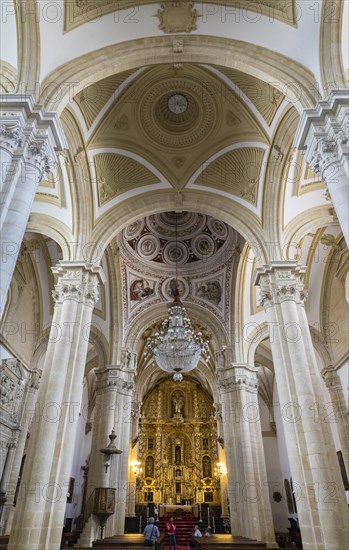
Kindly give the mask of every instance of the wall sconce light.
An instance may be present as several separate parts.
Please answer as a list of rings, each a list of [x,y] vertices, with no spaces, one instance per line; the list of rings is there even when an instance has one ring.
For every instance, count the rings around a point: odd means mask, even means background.
[[[217,463],[215,467],[214,473],[216,477],[221,477],[219,476],[225,475],[227,474],[227,470],[225,464],[223,463]]]
[[[142,468],[139,461],[135,461],[131,463],[131,469],[132,471],[137,477],[141,475],[142,473]]]

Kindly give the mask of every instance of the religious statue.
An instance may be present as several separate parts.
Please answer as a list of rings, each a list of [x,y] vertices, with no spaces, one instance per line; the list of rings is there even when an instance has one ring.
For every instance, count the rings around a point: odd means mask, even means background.
[[[182,415],[182,410],[184,405],[184,401],[183,397],[179,394],[175,394],[173,399],[174,411],[176,415]]]
[[[181,462],[181,449],[179,445],[176,445],[175,450],[175,462],[176,464],[180,464]]]

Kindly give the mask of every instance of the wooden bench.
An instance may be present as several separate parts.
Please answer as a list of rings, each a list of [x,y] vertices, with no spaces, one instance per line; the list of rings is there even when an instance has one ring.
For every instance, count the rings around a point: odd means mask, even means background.
[[[3,550],[7,549],[9,540],[9,536],[0,536],[0,549]]]

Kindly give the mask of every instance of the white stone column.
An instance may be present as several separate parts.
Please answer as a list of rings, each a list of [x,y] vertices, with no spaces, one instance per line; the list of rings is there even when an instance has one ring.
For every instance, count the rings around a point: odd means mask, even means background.
[[[262,440],[257,393],[258,389],[257,368],[243,364],[232,365],[219,371],[219,382],[221,389],[223,429],[224,435],[228,475],[228,493],[230,506],[231,524],[232,533],[268,543],[268,547],[276,547],[274,530],[268,488],[268,484]]]
[[[10,534],[14,511],[14,501],[20,470],[22,460],[28,433],[28,429],[34,415],[37,396],[41,373],[35,369],[31,374],[28,384],[28,389],[22,415],[20,426],[16,451],[6,489],[6,502],[4,508],[2,521],[4,526],[3,530],[4,534]]]
[[[38,397],[37,413],[33,420],[27,455],[17,502],[9,545],[9,550],[58,550],[60,546],[66,503],[66,498],[71,472],[75,441],[78,423],[78,414],[88,347],[88,342],[93,309],[98,297],[98,284],[103,280],[101,268],[78,262],[61,262],[53,271],[57,279],[53,295],[55,302],[54,314]]]
[[[349,246],[349,118],[349,89],[332,91],[327,101],[319,101],[315,109],[307,109],[303,112],[293,145],[303,151],[305,160],[314,172],[319,175],[326,185],[330,194],[347,246]]]
[[[37,189],[39,183],[52,169],[57,160],[56,151],[66,148],[66,142],[57,114],[47,113],[35,103],[32,95],[25,95],[7,94],[2,97],[0,116],[0,184],[1,199],[0,230],[1,234],[0,241],[1,261],[0,282],[0,314],[2,313],[6,300],[8,290],[16,263],[18,254]]]
[[[329,392],[332,403],[339,437],[340,441],[344,464],[347,472],[349,473],[349,420],[348,411],[340,378],[336,370],[333,366],[327,366],[321,372],[322,378],[324,379],[326,386]]]
[[[326,419],[326,410],[323,405],[319,375],[310,332],[305,313],[303,283],[305,268],[298,265],[296,261],[279,261],[258,269],[256,273],[255,283],[261,287],[261,304],[265,307],[270,330],[270,343],[272,352],[289,460],[296,497],[304,550],[335,550],[348,547],[348,510],[333,441]]]
[[[125,518],[126,512],[126,505],[128,490],[128,478],[129,456],[130,439],[132,420],[132,394],[134,387],[133,378],[135,373],[120,368],[118,380],[118,388],[116,404],[116,409],[115,430],[118,435],[118,448],[123,452],[114,462],[114,466],[111,472],[111,486],[117,488],[116,497],[116,513],[110,519],[106,527],[106,535],[119,535],[124,533]]]
[[[116,488],[116,513],[108,519],[105,530],[105,536],[124,533],[124,525],[126,500],[123,487],[127,487],[127,473],[129,442],[129,430],[131,422],[131,391],[133,387],[132,379],[133,373],[127,372],[119,365],[109,365],[95,371],[97,379],[96,388],[96,401],[92,433],[92,440],[87,490],[87,505],[84,516],[85,521],[90,517],[92,510],[92,495],[97,487],[107,487]],[[112,455],[109,461],[100,450],[106,447],[109,442],[108,437],[113,428],[117,436],[115,446],[122,451],[122,455]],[[87,523],[83,533],[83,540],[90,543],[98,521],[94,518]],[[108,464],[107,470],[104,464]],[[123,471],[126,464],[126,472]]]

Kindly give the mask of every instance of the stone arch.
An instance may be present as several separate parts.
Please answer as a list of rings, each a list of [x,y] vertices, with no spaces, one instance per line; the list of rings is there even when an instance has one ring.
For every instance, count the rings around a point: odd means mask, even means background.
[[[37,0],[27,0],[23,2],[20,0],[14,0],[15,7],[17,30],[18,56],[18,64],[17,93],[34,93],[37,99],[39,95],[38,87],[40,70],[40,34],[38,10],[38,4]]]
[[[151,362],[137,375],[135,387],[135,400],[142,402],[144,398],[150,390],[168,376],[165,372],[161,370]],[[190,374],[191,379],[194,380],[212,396],[214,402],[219,402],[219,389],[217,385],[215,373],[208,369],[204,369],[199,361],[198,367],[193,371]]]
[[[79,81],[79,87],[74,89],[74,93],[78,93],[88,85],[92,85],[91,78],[92,74],[95,82],[119,72],[155,64],[173,63],[173,36],[162,36],[131,40],[102,48],[94,52],[83,55],[59,67],[45,78],[42,84],[42,90],[40,101],[48,111],[56,111],[61,113],[68,104],[72,91],[66,83]],[[271,80],[286,90],[289,85],[289,76],[291,70],[293,83],[299,91],[299,100],[296,105],[300,112],[305,108],[313,107],[316,102],[316,83],[313,74],[298,63],[282,55],[263,47],[257,47],[244,41],[227,39],[209,36],[192,35],[183,37],[184,47],[181,56],[181,62],[199,63],[224,65],[241,71],[267,82]]]
[[[332,365],[332,358],[327,345],[325,339],[321,333],[321,332],[317,330],[314,326],[309,325],[309,327],[312,339],[313,346],[320,356],[323,362],[323,367],[328,367]]]
[[[98,326],[94,325],[92,319],[92,324],[90,325],[89,340],[91,344],[95,347],[97,353],[98,363],[98,367],[101,368],[108,364],[110,354],[108,341],[102,332],[98,328]]]
[[[116,234],[128,224],[146,215],[173,210],[200,212],[216,217],[229,225],[239,232],[245,240],[260,251],[259,258],[261,266],[269,260],[266,245],[267,239],[260,222],[256,215],[244,207],[230,199],[216,195],[210,192],[193,190],[186,190],[180,195],[173,191],[160,190],[142,194],[128,199],[117,205],[99,220],[91,237],[92,242],[98,243],[101,254]],[[114,220],[118,220],[117,228]]]
[[[50,332],[50,326],[41,332],[35,349],[33,353],[31,362],[30,366],[32,370],[37,369],[39,364],[43,357],[46,352],[49,340]]]
[[[265,231],[268,235],[270,242],[282,243],[282,233],[283,231],[282,222],[284,215],[283,211],[285,207],[285,194],[287,183],[287,176],[288,172],[287,167],[289,156],[288,152],[290,151],[299,120],[299,113],[292,107],[288,108],[279,124],[277,129],[270,149],[265,177],[262,218]],[[275,252],[282,260],[282,249],[279,244],[275,248]]]
[[[265,321],[260,324],[253,330],[249,336],[248,341],[246,352],[246,363],[249,365],[254,365],[255,361],[255,357],[256,351],[260,343],[267,338],[269,338],[269,330],[268,323]]]
[[[288,223],[283,234],[283,243],[284,259],[295,259],[287,256],[289,256],[291,246],[296,246],[308,232],[315,232],[320,228],[325,227],[333,223],[334,220],[330,205],[321,205],[307,210],[299,214]]]
[[[56,242],[60,247],[62,251],[64,261],[66,261],[74,259],[73,244],[74,239],[69,229],[63,222],[48,215],[35,213],[31,213],[26,230],[48,236]]]
[[[167,315],[168,303],[153,304],[152,307],[139,314],[132,323],[126,333],[124,347],[132,351],[136,351],[140,334],[157,323],[161,322]],[[184,303],[190,310],[189,314],[192,322],[197,322],[208,328],[213,336],[213,340],[212,344],[218,349],[229,345],[228,335],[222,324],[215,315],[203,307],[193,303]]]
[[[343,0],[323,0],[321,12],[320,45],[320,59],[321,81],[324,93],[324,99],[326,99],[333,88],[346,88],[347,85],[345,81],[343,64],[342,59],[341,44],[342,40],[342,27],[344,4]]]

